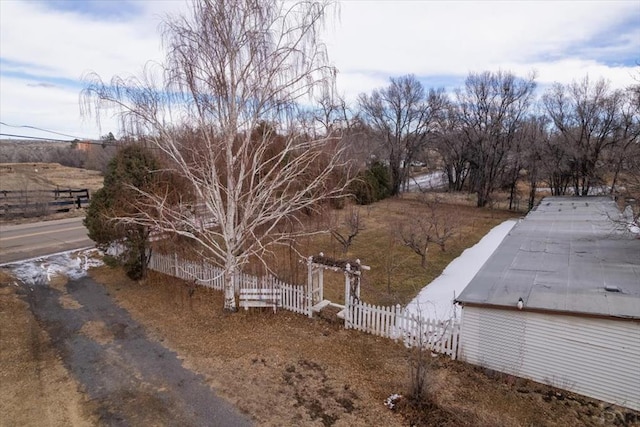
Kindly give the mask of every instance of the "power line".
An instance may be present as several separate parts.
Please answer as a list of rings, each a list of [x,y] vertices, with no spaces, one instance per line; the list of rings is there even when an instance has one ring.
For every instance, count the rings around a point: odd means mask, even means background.
[[[0,122],[1,125],[4,125],[9,127],[20,128],[25,128],[37,130],[46,132],[62,136],[64,136],[76,139],[86,139],[84,138],[80,138],[76,136],[62,133],[45,129],[39,127],[27,125],[14,125],[8,124],[4,122]]]
[[[25,135],[12,134],[4,133],[0,133],[0,136],[5,136],[35,140],[39,140],[57,142],[65,142],[70,143],[74,141],[75,140],[66,140],[51,138],[37,137]]]

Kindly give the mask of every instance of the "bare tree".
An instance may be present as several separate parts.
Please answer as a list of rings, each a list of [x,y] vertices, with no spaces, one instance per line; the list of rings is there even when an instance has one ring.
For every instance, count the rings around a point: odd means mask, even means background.
[[[451,102],[447,100],[444,106],[442,113],[438,115],[438,122],[437,131],[434,140],[434,145],[442,160],[442,167],[448,182],[448,187],[449,191],[460,191],[463,189],[469,173],[470,167],[469,159],[470,155],[469,141],[463,137],[462,124],[461,118],[455,105]]]
[[[525,79],[517,77],[513,73],[499,71],[495,72],[472,73],[467,77],[464,88],[456,91],[456,98],[459,118],[462,123],[462,132],[460,137],[464,139],[469,149],[470,175],[472,186],[478,197],[477,202],[478,207],[483,207],[488,203],[493,192],[500,183],[502,176],[509,161],[509,155],[529,108],[535,86],[534,74]]]
[[[543,159],[544,150],[549,144],[549,133],[546,128],[548,120],[545,116],[540,115],[538,116],[531,116],[526,122],[523,129],[524,134],[523,139],[524,146],[523,153],[523,164],[526,171],[529,185],[528,206],[528,210],[532,210],[535,205],[538,183],[541,177],[544,166]]]
[[[379,137],[387,152],[392,181],[391,186],[391,195],[398,195],[408,178],[409,166],[425,147],[437,111],[440,111],[444,103],[444,93],[440,91],[432,91],[426,94],[423,86],[414,75],[408,75],[397,78],[391,78],[389,87],[373,91],[371,95],[361,94],[358,100],[363,119],[371,126],[374,136]]]
[[[288,230],[306,231],[290,226],[300,220],[299,213],[313,211],[324,199],[341,196],[346,183],[335,179],[336,171],[344,166],[331,134],[313,139],[313,133],[295,123],[301,101],[316,89],[331,90],[336,72],[328,63],[325,49],[317,36],[330,5],[326,2],[306,1],[293,4],[272,0],[193,1],[190,14],[166,19],[164,27],[164,43],[168,51],[161,86],[155,85],[149,73],[142,79],[124,79],[116,77],[106,84],[95,74],[84,91],[85,107],[118,107],[125,132],[142,134],[146,142],[160,151],[168,164],[189,181],[209,226],[194,220],[193,207],[185,204],[176,207],[166,204],[164,194],[147,194],[158,214],[124,218],[120,220],[148,225],[194,239],[208,259],[224,267],[225,293],[224,309],[236,311],[234,288],[236,274],[252,259],[260,260],[268,270],[266,259],[273,245],[286,243],[292,236]]]
[[[348,250],[356,236],[364,229],[364,222],[361,218],[359,209],[353,208],[345,213],[342,224],[336,224],[331,227],[330,230],[332,237],[338,241],[342,247],[343,253],[347,253]]]
[[[361,171],[372,165],[373,163],[378,162],[385,157],[385,150],[378,144],[371,144],[371,135],[375,134],[372,128],[357,114],[349,118],[348,125],[341,131],[342,142],[345,149],[345,156],[352,160],[355,171]]]
[[[399,271],[408,263],[408,257],[401,249],[403,242],[400,242],[397,234],[390,230],[385,241],[386,245],[382,248],[385,249],[381,252],[382,260],[382,267],[385,274],[388,294],[392,296],[392,279],[396,274]]]
[[[574,191],[575,195],[588,195],[591,188],[603,180],[602,171],[599,166],[605,152],[626,140],[620,129],[623,125],[622,110],[624,95],[622,91],[611,90],[609,84],[603,79],[593,82],[587,77],[579,81],[575,81],[569,85],[555,84],[543,97],[543,103],[555,129],[569,157]]]
[[[425,197],[422,201],[427,210],[416,215],[412,215],[405,223],[400,225],[399,236],[405,246],[409,248],[421,258],[421,267],[427,268],[427,258],[430,245],[435,244],[443,251],[445,251],[447,242],[455,235],[458,226],[458,222],[456,218],[451,216],[443,216],[438,210],[439,200],[429,201]]]
[[[625,210],[630,208],[632,215],[631,221],[640,227],[640,71],[635,80],[639,82],[626,90],[626,101],[623,107],[621,133],[622,137],[621,142],[612,154],[613,170],[612,192],[619,193],[625,200]]]
[[[640,83],[639,85],[630,87],[625,93],[625,97],[621,106],[619,126],[616,135],[619,140],[605,155],[607,159],[607,163],[613,175],[611,185],[611,193],[615,193],[620,174],[627,175],[635,175],[640,179],[640,168],[635,167],[629,168],[629,165],[636,165],[638,161],[637,157],[640,153],[639,143],[640,133]]]
[[[312,117],[320,127],[322,132],[326,134],[333,134],[337,132],[341,133],[349,128],[351,123],[350,118],[351,114],[346,102],[342,97],[333,95],[325,89],[317,99],[318,107]]]

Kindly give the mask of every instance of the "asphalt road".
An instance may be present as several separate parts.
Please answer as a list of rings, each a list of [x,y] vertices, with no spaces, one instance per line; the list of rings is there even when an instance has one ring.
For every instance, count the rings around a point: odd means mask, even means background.
[[[95,244],[88,238],[86,229],[82,223],[83,217],[72,218],[17,225],[0,225],[0,264],[12,262],[51,254],[68,250],[90,247]]]

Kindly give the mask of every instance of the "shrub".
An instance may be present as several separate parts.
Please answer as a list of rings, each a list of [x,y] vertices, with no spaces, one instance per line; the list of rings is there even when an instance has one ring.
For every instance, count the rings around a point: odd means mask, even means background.
[[[356,178],[351,186],[350,190],[357,203],[361,205],[367,205],[386,198],[390,195],[390,175],[388,167],[379,162],[374,162],[369,168],[361,172]]]

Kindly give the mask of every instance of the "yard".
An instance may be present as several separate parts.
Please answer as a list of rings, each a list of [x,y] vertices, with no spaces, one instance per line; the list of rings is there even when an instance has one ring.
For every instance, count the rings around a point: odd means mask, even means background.
[[[634,425],[637,414],[535,383],[477,368],[442,357],[429,357],[428,382],[431,400],[416,408],[403,401],[392,411],[383,403],[392,393],[406,394],[409,387],[409,350],[391,340],[344,329],[332,313],[322,313],[312,319],[281,310],[274,314],[270,309],[254,309],[229,315],[222,312],[222,293],[201,288],[193,290],[184,282],[153,272],[146,281],[132,282],[118,269],[102,266],[90,270],[89,274],[115,302],[143,327],[146,337],[175,353],[186,369],[203,376],[207,384],[260,425],[335,425],[530,426]],[[44,333],[44,325],[36,320],[9,275],[4,274],[0,286],[2,340],[9,343],[0,354],[3,380],[0,389],[1,412],[10,414],[6,425],[36,425],[44,418],[53,424],[81,425],[102,423],[96,415],[96,402],[90,400],[70,371],[66,361],[56,346],[56,337]],[[389,292],[383,254],[375,248],[388,238],[390,226],[421,205],[413,199],[392,199],[363,209],[366,227],[356,239],[346,256],[361,259],[373,269],[366,273],[362,294],[363,300],[380,303],[409,301],[449,260],[476,241],[496,223],[513,215],[507,212],[476,209],[466,202],[442,204],[443,212],[461,218],[460,233],[444,252],[434,249],[427,270],[421,267],[418,257],[410,252],[403,252],[404,267],[410,272],[394,281]],[[306,243],[310,253],[322,251],[338,257],[343,255],[336,243],[324,235],[319,241]],[[84,336],[97,340],[115,339],[106,330],[83,328]],[[67,279],[61,275],[45,286],[55,286],[64,291]],[[61,305],[72,310],[79,307],[63,292]],[[340,302],[340,285],[336,285],[330,298]],[[341,274],[326,274],[342,284]]]

